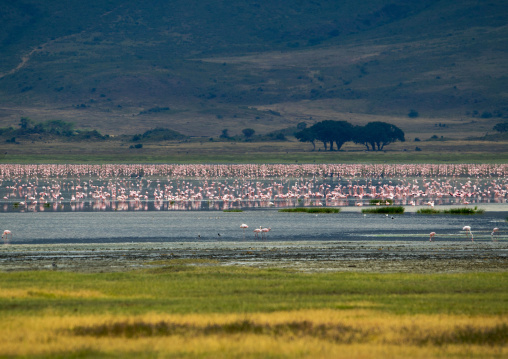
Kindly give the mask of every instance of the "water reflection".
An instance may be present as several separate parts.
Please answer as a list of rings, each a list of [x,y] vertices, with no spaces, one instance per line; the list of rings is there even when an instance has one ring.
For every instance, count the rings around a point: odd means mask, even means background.
[[[434,179],[424,178],[388,178],[384,177],[375,179],[350,179],[335,177],[314,177],[258,179],[254,180],[238,178],[231,178],[211,180],[207,179],[189,179],[177,180],[169,178],[132,177],[103,179],[94,177],[86,180],[78,178],[54,179],[27,178],[19,179],[4,179],[0,181],[0,203],[4,212],[115,211],[193,211],[296,207],[301,206],[309,207],[316,206],[338,207],[375,205],[400,205],[405,206],[476,205],[494,203],[498,204],[506,203],[508,184],[506,178],[478,178],[443,177]]]

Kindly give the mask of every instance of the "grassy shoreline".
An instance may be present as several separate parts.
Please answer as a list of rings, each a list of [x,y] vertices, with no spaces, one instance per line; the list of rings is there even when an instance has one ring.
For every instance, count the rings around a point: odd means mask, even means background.
[[[451,155],[444,158],[439,155],[428,154],[424,156],[410,156],[397,153],[377,154],[352,154],[348,153],[314,154],[305,153],[301,154],[277,154],[255,153],[243,154],[239,153],[234,155],[207,154],[197,155],[154,155],[132,154],[74,154],[70,155],[60,154],[25,154],[0,156],[0,163],[9,164],[83,164],[130,163],[151,163],[200,164],[297,164],[314,163],[318,164],[341,163],[363,163],[384,164],[388,163],[407,164],[421,164],[434,163],[451,164],[460,163],[499,164],[508,162],[508,154],[463,154]]]
[[[102,142],[25,142],[18,144],[3,144],[0,153],[0,163],[23,163],[27,164],[38,163],[177,163],[181,164],[212,163],[253,163],[257,164],[282,163],[290,164],[299,163],[399,163],[403,164],[440,163],[508,163],[508,144],[493,142],[472,142],[460,141],[448,144],[444,147],[428,147],[421,151],[406,150],[408,143],[394,143],[385,151],[378,152],[366,151],[361,147],[346,147],[342,150],[333,152],[320,150],[313,151],[309,146],[295,141],[279,142],[196,142],[165,142],[145,143],[141,149],[130,149],[131,142],[113,141]]]
[[[488,273],[423,274],[401,273],[302,273],[278,269],[257,269],[234,266],[223,267],[216,261],[169,260],[152,269],[112,273],[87,274],[61,271],[40,271],[0,273],[0,323],[4,331],[0,344],[0,356],[45,358],[54,357],[78,358],[125,357],[149,358],[155,356],[221,358],[256,357],[301,358],[336,358],[339,352],[353,358],[389,356],[393,358],[459,356],[475,354],[479,358],[507,354],[507,313],[506,309],[508,272]]]

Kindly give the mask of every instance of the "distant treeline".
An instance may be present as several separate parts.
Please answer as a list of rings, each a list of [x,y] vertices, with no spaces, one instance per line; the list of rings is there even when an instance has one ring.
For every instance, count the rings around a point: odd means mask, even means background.
[[[295,127],[275,131],[268,134],[255,136],[255,129],[247,128],[242,131],[243,136],[229,136],[227,128],[223,130],[218,140],[235,141],[283,141],[287,140],[286,136],[294,135],[300,142],[310,142],[315,147],[315,141],[322,142],[325,150],[340,150],[344,143],[351,141],[366,146],[367,150],[380,151],[387,145],[396,141],[404,141],[404,132],[396,126],[385,122],[371,122],[364,126],[354,126],[346,121],[336,121],[329,120],[316,123],[308,128],[305,122],[300,123]],[[110,135],[103,135],[97,130],[76,129],[73,123],[60,120],[52,120],[41,122],[35,122],[28,118],[22,116],[18,128],[0,128],[0,136],[6,138],[5,142],[17,143],[17,137],[34,141],[55,138],[63,138],[71,141],[90,140],[107,140]],[[140,134],[122,136],[125,140],[135,142],[150,142],[180,140],[186,140],[190,138],[176,131],[165,128],[155,128]],[[211,136],[210,141],[215,140]],[[139,148],[143,147],[139,143]]]
[[[109,136],[100,134],[100,132],[96,130],[75,129],[75,124],[61,120],[50,120],[42,122],[35,122],[26,117],[22,117],[19,124],[19,128],[8,127],[4,128],[0,128],[0,136],[7,137],[6,142],[16,143],[16,137],[27,138],[34,140],[41,139],[46,139],[49,137],[62,137],[74,140],[85,140],[89,139],[102,140],[110,137]]]
[[[365,145],[367,150],[378,151],[383,150],[385,146],[396,141],[404,142],[405,140],[403,131],[395,125],[384,122],[371,122],[363,126],[354,126],[346,121],[338,121],[329,120],[319,122],[308,128],[305,128],[295,134],[295,137],[302,142],[311,142],[315,149],[315,141],[319,141],[323,143],[325,150],[334,151],[334,142],[336,145],[336,149],[340,150],[344,143],[349,142]]]

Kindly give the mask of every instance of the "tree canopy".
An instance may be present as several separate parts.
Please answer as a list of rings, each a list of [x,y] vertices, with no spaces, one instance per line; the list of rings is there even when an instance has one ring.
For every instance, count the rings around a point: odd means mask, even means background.
[[[505,123],[497,123],[493,128],[493,130],[500,132],[508,132],[508,122],[503,122]]]
[[[315,150],[315,140],[323,143],[325,150],[333,151],[335,142],[337,150],[340,150],[344,143],[351,141],[360,144],[364,144],[368,150],[379,151],[383,150],[385,146],[396,141],[405,141],[404,132],[395,125],[383,122],[371,122],[364,126],[354,126],[346,121],[341,121],[326,120],[317,123],[310,127],[295,133],[295,137],[301,142],[311,142]]]

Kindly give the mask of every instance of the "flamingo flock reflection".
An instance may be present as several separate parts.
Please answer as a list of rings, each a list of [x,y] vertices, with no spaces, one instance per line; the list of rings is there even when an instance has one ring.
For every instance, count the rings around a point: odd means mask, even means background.
[[[363,206],[376,199],[378,205],[424,205],[432,207],[447,204],[469,205],[485,203],[506,203],[508,194],[508,165],[290,165],[16,165],[2,164],[0,168],[0,197],[4,210],[20,209],[40,210],[73,210],[225,210],[233,208],[258,208],[304,206]]]

